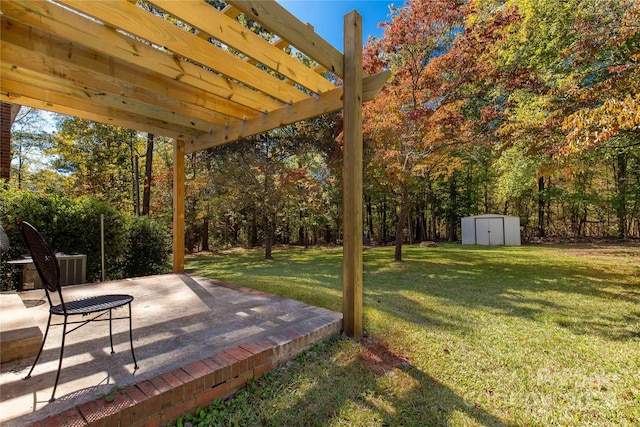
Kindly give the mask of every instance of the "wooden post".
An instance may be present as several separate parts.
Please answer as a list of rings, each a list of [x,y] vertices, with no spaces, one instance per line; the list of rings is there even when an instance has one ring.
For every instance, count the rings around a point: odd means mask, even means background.
[[[174,145],[173,189],[173,273],[184,273],[184,267],[185,241],[185,235],[184,231],[185,227],[185,210],[184,206],[185,192],[185,142],[180,140],[175,140]]]
[[[363,100],[362,87],[363,70],[362,65],[362,16],[355,10],[344,16],[344,107],[343,199],[343,332],[358,342],[362,337],[363,329],[362,268],[362,190],[363,158],[362,135],[362,104]]]

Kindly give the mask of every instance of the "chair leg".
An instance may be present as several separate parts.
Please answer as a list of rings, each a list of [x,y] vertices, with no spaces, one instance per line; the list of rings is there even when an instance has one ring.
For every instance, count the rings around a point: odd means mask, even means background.
[[[64,316],[64,321],[62,335],[62,339],[60,351],[60,357],[55,381],[51,397],[49,402],[53,402],[55,399],[55,393],[58,383],[60,375],[63,357],[64,351],[64,347],[66,335],[67,321],[67,316]]]
[[[25,380],[30,378],[33,371],[38,361],[45,344],[47,338],[51,320],[52,316],[50,312],[47,325],[39,351],[29,372],[26,377],[24,377]]]
[[[110,338],[111,354],[114,354],[115,352],[113,347],[112,328],[112,309],[109,309],[109,328]]]
[[[138,369],[137,361],[136,361],[133,344],[132,329],[132,320],[131,305],[129,302],[128,306],[129,310],[129,313],[130,339],[131,350],[132,354],[134,363],[134,369]]]

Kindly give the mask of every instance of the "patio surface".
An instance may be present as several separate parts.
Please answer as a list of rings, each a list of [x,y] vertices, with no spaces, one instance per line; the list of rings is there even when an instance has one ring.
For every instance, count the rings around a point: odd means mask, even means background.
[[[106,293],[127,293],[135,297],[132,304],[134,347],[139,369],[134,372],[128,336],[128,321],[114,321],[114,354],[110,354],[107,322],[93,322],[67,336],[64,359],[55,401],[48,403],[54,382],[59,352],[61,327],[52,327],[42,355],[30,379],[23,380],[33,361],[33,357],[2,364],[0,374],[0,426],[48,425],[164,425],[187,412],[234,393],[249,379],[276,367],[312,345],[341,332],[342,314],[289,299],[259,292],[213,280],[181,274],[169,274],[127,280],[65,287],[63,291],[66,300]],[[49,308],[42,289],[19,293],[27,309],[44,334]],[[111,404],[98,395],[107,393],[115,386],[122,387],[123,393],[115,393]]]

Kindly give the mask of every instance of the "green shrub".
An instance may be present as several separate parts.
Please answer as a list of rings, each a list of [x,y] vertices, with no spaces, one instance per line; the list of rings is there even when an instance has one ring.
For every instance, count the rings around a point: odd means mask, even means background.
[[[101,216],[104,216],[104,229],[105,273],[106,279],[118,279],[124,277],[122,267],[127,246],[128,225],[127,227],[128,215],[118,210],[107,203],[88,196],[73,198],[58,195],[54,197],[55,201],[54,205],[56,210],[55,227],[48,231],[55,251],[70,253],[81,253],[87,255],[87,282],[101,280]]]
[[[147,216],[141,217],[132,217],[129,222],[129,226],[127,247],[124,258],[124,264],[123,268],[125,277],[137,277],[165,272],[169,270],[169,257],[171,250],[172,237],[167,227],[152,218]]]
[[[104,229],[105,275],[107,280],[153,274],[166,271],[168,255],[171,247],[171,238],[167,229],[150,218],[138,218],[117,209],[105,202],[89,196],[75,198],[62,194],[41,195],[28,191],[10,189],[0,191],[0,221],[9,237],[12,248],[6,259],[14,259],[29,252],[20,237],[19,226],[20,221],[27,221],[34,225],[43,235],[54,252],[79,253],[87,255],[86,282],[101,280],[101,215],[104,215]],[[6,269],[5,260],[0,271]]]

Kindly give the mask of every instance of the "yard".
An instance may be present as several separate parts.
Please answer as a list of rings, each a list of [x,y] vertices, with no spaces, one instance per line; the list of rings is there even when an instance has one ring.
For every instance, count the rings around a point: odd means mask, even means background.
[[[362,426],[381,425],[541,425],[637,425],[640,421],[640,245],[599,244],[545,245],[514,247],[483,247],[440,244],[435,248],[405,246],[402,263],[393,263],[393,247],[368,248],[364,253],[365,338],[360,345],[341,338],[318,346],[287,365],[251,383],[232,400],[216,403],[198,416],[210,425],[358,425]],[[273,261],[265,261],[261,250],[232,250],[187,259],[187,273],[224,280],[341,312],[341,248],[276,248]]]

